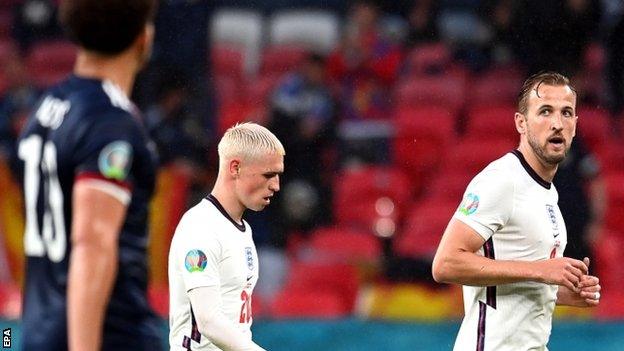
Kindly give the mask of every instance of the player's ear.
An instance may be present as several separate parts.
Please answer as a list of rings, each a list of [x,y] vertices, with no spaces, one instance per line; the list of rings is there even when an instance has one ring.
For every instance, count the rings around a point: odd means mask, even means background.
[[[155,29],[153,23],[147,23],[142,31],[135,40],[134,45],[138,52],[140,57],[141,65],[148,61],[151,55],[153,43]]]
[[[231,176],[235,178],[238,178],[240,171],[241,162],[240,159],[234,159],[230,160],[228,164],[228,171]]]
[[[526,125],[527,121],[524,115],[518,112],[516,112],[514,116],[515,125],[517,130],[521,135],[526,133]]]

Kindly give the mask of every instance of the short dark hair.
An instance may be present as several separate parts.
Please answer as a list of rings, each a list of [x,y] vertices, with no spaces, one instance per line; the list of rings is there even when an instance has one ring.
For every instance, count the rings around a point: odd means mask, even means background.
[[[84,49],[107,55],[116,55],[129,48],[141,33],[148,22],[153,20],[156,4],[155,0],[62,0],[59,9],[59,20],[71,40]]]
[[[531,91],[535,89],[536,90],[543,84],[551,86],[568,86],[574,93],[576,96],[576,90],[570,83],[569,79],[565,76],[559,73],[547,71],[535,74],[526,79],[518,96],[518,103],[517,107],[519,112],[525,116],[528,111],[528,101]]]
[[[326,60],[325,56],[319,53],[313,52],[312,53],[308,53],[305,59],[306,62],[312,64],[320,65],[321,66],[325,66],[326,62]]]

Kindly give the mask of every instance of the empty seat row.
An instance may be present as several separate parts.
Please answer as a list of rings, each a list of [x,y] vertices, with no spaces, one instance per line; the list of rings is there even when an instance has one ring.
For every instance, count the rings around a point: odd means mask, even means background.
[[[335,47],[340,37],[341,25],[338,17],[330,11],[318,10],[287,10],[276,12],[270,17],[266,19],[258,12],[250,10],[234,9],[221,9],[214,14],[211,20],[211,40],[212,46],[218,48],[223,45],[236,46],[243,54],[243,68],[245,74],[252,75],[259,69],[261,49],[265,46],[293,44],[315,51],[327,53]]]

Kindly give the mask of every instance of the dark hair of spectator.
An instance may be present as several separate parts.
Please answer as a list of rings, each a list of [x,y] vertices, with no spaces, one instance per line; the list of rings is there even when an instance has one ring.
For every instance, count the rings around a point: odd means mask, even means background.
[[[107,55],[116,55],[129,48],[136,39],[142,32],[148,22],[152,21],[155,13],[156,4],[155,0],[62,0],[59,9],[59,20],[70,39],[84,49]]]
[[[317,65],[324,66],[326,63],[326,58],[322,54],[316,53],[309,53],[306,57],[305,61],[311,64],[315,64]]]
[[[518,111],[525,116],[528,111],[528,101],[531,91],[535,89],[539,98],[539,87],[543,84],[551,86],[568,86],[576,95],[576,90],[570,83],[569,79],[565,76],[559,73],[546,71],[548,72],[540,72],[529,77],[524,83],[518,97]]]

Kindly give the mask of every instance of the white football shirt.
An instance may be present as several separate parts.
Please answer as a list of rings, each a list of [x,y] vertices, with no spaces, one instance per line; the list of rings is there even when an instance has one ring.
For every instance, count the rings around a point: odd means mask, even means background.
[[[171,350],[221,350],[198,332],[190,301],[186,292],[199,287],[218,286],[221,292],[222,305],[221,312],[231,321],[240,327],[241,331],[251,339],[252,314],[251,309],[251,296],[258,278],[258,259],[256,249],[252,239],[252,230],[245,221],[241,224],[235,222],[226,212],[216,198],[210,195],[185,213],[177,227],[172,240],[169,254],[170,314],[169,320],[170,332],[169,338]]]
[[[501,260],[537,261],[562,256],[567,242],[566,228],[558,206],[558,195],[554,186],[540,178],[528,164],[520,152],[515,150],[490,164],[471,181],[467,188],[463,200],[454,217],[471,227],[487,241],[478,253],[489,258]],[[463,286],[465,315],[453,351],[490,351],[547,350],[546,345],[549,339],[558,286],[534,282],[522,282],[488,287]]]

